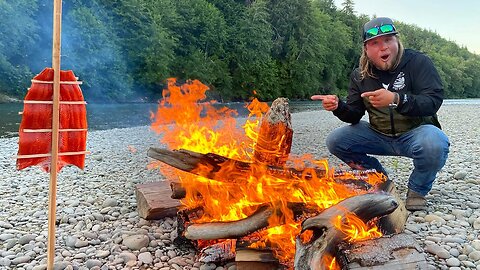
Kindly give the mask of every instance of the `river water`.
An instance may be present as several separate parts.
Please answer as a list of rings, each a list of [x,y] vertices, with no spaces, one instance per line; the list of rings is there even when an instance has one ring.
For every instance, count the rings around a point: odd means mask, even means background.
[[[151,125],[151,121],[150,117],[152,113],[156,112],[158,104],[154,103],[133,103],[131,104],[87,104],[87,118],[89,130],[101,130],[115,128],[121,128],[147,125]],[[22,116],[18,113],[23,110],[23,104],[19,103],[0,103],[0,138],[18,136],[18,131]],[[291,101],[289,104],[292,113],[313,110],[318,110],[322,109],[320,102],[308,101]],[[444,106],[459,104],[463,104],[480,105],[480,99],[453,99],[444,101]],[[226,104],[217,104],[222,107],[226,106],[235,110],[239,113],[239,116],[245,116],[249,113],[245,107],[245,103],[228,103]]]

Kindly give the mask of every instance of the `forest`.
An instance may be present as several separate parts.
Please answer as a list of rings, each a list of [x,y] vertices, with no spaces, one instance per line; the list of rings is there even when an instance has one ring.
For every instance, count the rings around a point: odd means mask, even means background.
[[[93,103],[150,102],[160,99],[167,79],[173,77],[181,81],[196,79],[209,86],[208,97],[222,102],[243,101],[256,97],[263,101],[270,101],[278,97],[286,97],[292,100],[308,99],[311,95],[331,93],[346,96],[349,74],[357,66],[362,48],[362,25],[371,18],[354,12],[354,0],[345,0],[341,7],[336,7],[333,0],[70,0],[63,1],[62,12],[61,70],[72,70],[82,83],[82,89],[86,100]],[[51,67],[52,47],[53,1],[27,0],[0,0],[0,14],[3,26],[0,35],[0,96],[23,99],[33,77],[47,67]],[[480,98],[480,55],[475,54],[429,30],[414,25],[396,21],[396,26],[405,47],[422,51],[432,59],[443,81],[446,98]]]

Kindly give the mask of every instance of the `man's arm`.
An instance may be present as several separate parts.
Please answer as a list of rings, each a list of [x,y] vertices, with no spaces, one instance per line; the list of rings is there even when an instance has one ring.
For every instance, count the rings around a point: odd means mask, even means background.
[[[409,116],[430,116],[435,114],[442,104],[444,92],[442,83],[439,75],[431,60],[426,55],[420,54],[408,64],[412,65],[412,87],[412,93],[400,93],[399,106],[398,104],[397,111],[402,114]]]
[[[345,122],[354,124],[359,122],[364,115],[366,109],[363,100],[361,96],[360,85],[360,77],[358,68],[351,73],[350,79],[350,83],[347,97],[346,102],[339,101],[337,109],[333,110],[333,114],[341,120]]]

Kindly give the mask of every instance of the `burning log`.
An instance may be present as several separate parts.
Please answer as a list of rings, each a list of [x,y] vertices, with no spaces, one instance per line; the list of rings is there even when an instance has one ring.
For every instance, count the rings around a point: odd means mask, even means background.
[[[268,174],[280,178],[287,178],[301,177],[302,172],[294,170],[284,170],[278,167],[267,165],[245,162],[232,159],[212,153],[203,154],[183,149],[177,150],[172,150],[156,148],[151,147],[147,152],[147,156],[151,157],[178,169],[214,180],[222,182],[241,184],[247,184],[247,177],[252,174],[255,166],[262,167],[264,166]],[[325,170],[319,170],[319,175],[325,175]],[[223,178],[225,175],[229,175],[228,179]]]
[[[187,225],[184,232],[185,238],[192,240],[204,240],[227,239],[239,238],[246,235],[268,226],[268,220],[271,215],[274,214],[274,209],[268,205],[263,205],[255,213],[248,217],[237,221],[225,222],[197,223]]]
[[[170,185],[172,193],[171,196],[172,199],[180,199],[185,198],[186,194],[186,189],[180,184],[182,183],[175,182],[171,182]]]
[[[376,269],[429,269],[423,251],[417,242],[412,236],[402,233],[369,240],[351,243],[343,243],[339,245],[339,251],[337,254],[339,264],[342,269],[355,269],[359,270]]]
[[[236,239],[227,239],[227,240],[219,242],[202,249],[200,252],[199,261],[204,263],[215,262],[221,262],[233,259],[236,257]]]
[[[192,223],[185,221],[181,229],[179,230],[179,234],[190,240],[206,240],[229,239],[236,239],[250,235],[254,232],[265,228],[269,225],[268,220],[273,214],[281,215],[281,213],[276,211],[270,204],[266,204],[259,207],[256,212],[244,219],[234,221],[222,222]],[[286,204],[293,213],[295,218],[299,219],[305,216],[310,216],[317,214],[321,211],[317,205],[294,202],[290,202]],[[193,210],[189,211],[183,209],[189,213],[196,212]],[[186,212],[181,215],[185,216]],[[190,218],[182,218],[187,220]]]
[[[405,224],[407,220],[409,212],[406,209],[404,202],[400,198],[396,190],[395,185],[393,181],[388,180],[378,185],[378,190],[380,190],[388,193],[395,197],[399,205],[396,210],[392,213],[388,215],[381,217],[378,221],[377,225],[381,231],[385,234],[397,234],[403,232],[405,227]]]
[[[257,162],[274,166],[283,167],[286,163],[290,154],[293,135],[293,132],[291,122],[291,117],[288,104],[288,99],[284,98],[277,98],[272,104],[269,110],[262,119],[256,142],[254,149],[254,162]]]
[[[364,223],[374,218],[383,216],[391,213],[398,207],[398,202],[390,195],[376,193],[378,194],[366,194],[348,198],[337,204],[325,210],[317,216],[306,219],[302,224],[302,232],[309,230],[313,231],[313,236],[308,240],[305,243],[299,235],[296,241],[296,251],[294,265],[296,270],[321,270],[326,269],[325,260],[326,257],[333,257],[338,244],[345,238],[345,234],[334,226],[334,219],[340,216],[343,222],[346,218],[347,214],[353,214],[360,218]]]
[[[255,168],[263,168],[266,174],[280,179],[289,180],[298,180],[302,179],[309,180],[315,177],[321,178],[327,176],[327,170],[318,167],[301,170],[287,167],[281,167],[264,164],[240,161],[212,153],[203,154],[196,152],[183,149],[177,150],[171,150],[151,147],[147,152],[147,156],[160,161],[180,170],[198,175],[203,177],[222,182],[243,185],[247,184],[248,176],[254,175]],[[374,170],[368,170],[366,171],[337,171],[332,174],[335,180],[344,184],[351,184],[360,189],[365,190],[369,189],[371,185],[361,180],[373,176],[378,178],[379,173]],[[225,175],[229,175],[228,179],[223,178]],[[353,177],[356,181],[351,181]]]

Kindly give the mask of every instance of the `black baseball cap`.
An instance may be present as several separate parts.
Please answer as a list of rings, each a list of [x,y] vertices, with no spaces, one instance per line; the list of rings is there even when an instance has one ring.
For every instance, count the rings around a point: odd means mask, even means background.
[[[377,17],[364,24],[363,31],[363,41],[364,43],[369,40],[377,37],[387,35],[398,34],[392,20],[390,18],[384,17]]]

